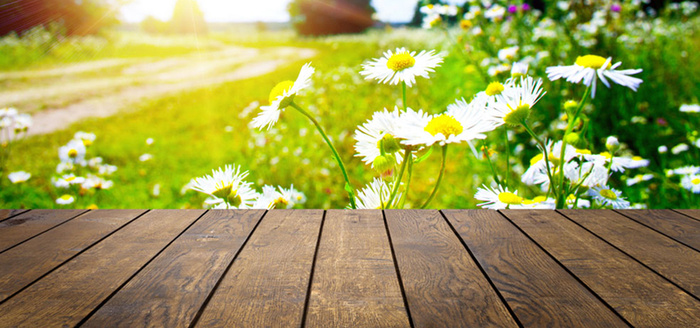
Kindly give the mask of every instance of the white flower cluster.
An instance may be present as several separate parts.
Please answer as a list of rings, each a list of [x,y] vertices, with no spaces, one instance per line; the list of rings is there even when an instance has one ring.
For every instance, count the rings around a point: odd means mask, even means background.
[[[92,146],[96,138],[94,133],[80,131],[75,133],[73,138],[65,145],[60,147],[58,151],[58,156],[60,161],[56,168],[57,175],[52,178],[52,184],[63,192],[63,195],[56,199],[55,202],[60,205],[67,205],[75,202],[78,197],[83,197],[87,198],[96,192],[112,188],[114,184],[113,181],[108,179],[117,170],[116,166],[105,163],[102,157],[94,157],[88,158],[88,151]],[[91,207],[96,209],[96,205],[92,204]]]
[[[182,189],[191,189],[209,195],[209,198],[205,200],[205,206],[215,209],[289,209],[298,204],[300,205],[306,202],[306,196],[301,192],[295,189],[292,184],[291,188],[276,187],[267,185],[263,186],[262,191],[259,193],[253,189],[252,183],[244,180],[248,175],[248,171],[241,171],[240,166],[231,165],[227,165],[223,168],[213,170],[211,175],[207,175],[193,179]]]
[[[15,108],[7,107],[5,108],[0,108],[0,178],[5,171],[5,164],[10,155],[11,143],[24,136],[32,124],[32,117],[28,114],[20,114]],[[23,171],[18,171],[7,174],[7,177],[13,184],[17,184],[25,182],[31,177],[30,173]]]

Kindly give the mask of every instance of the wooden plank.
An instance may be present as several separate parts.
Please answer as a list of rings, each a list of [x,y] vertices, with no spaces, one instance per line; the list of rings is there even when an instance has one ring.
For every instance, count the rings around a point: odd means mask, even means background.
[[[398,266],[404,287],[411,317],[416,327],[482,327],[486,326],[505,327],[516,327],[517,323],[461,242],[437,210],[386,210],[385,215]]]
[[[0,209],[0,222],[1,222],[12,217],[23,213],[29,211],[28,209]]]
[[[121,289],[86,322],[80,327],[188,327],[255,226],[265,212],[264,210],[236,211],[230,210],[213,210],[208,212]]]
[[[700,253],[615,212],[607,210],[592,210],[588,211],[562,210],[561,213],[651,268],[697,297],[700,295]]]
[[[681,214],[668,210],[624,210],[618,212],[638,222],[643,224],[695,249],[700,252],[700,221],[695,220]]]
[[[533,242],[501,215],[497,211],[474,210],[444,210],[443,213],[468,246],[487,274],[502,294],[524,327],[627,327],[626,323]]]
[[[503,210],[504,214],[530,236],[630,323],[634,326],[655,327],[697,327],[700,323],[700,302],[680,289],[634,260],[554,211],[546,210]]]
[[[382,212],[378,210],[332,210],[327,212],[320,241],[311,289],[311,293],[307,313],[306,327],[411,327],[404,304],[384,223]]]
[[[80,216],[0,254],[0,303],[18,291],[71,258],[129,222],[144,212],[144,210],[98,210],[89,212]]]
[[[144,215],[70,261],[10,299],[0,306],[0,315],[3,326],[18,327],[42,327],[75,326],[92,311],[97,307],[185,229],[203,214],[204,210],[156,210]]]
[[[214,326],[223,327],[297,327],[301,325],[314,255],[323,217],[323,210],[273,210],[268,212],[256,229],[252,236],[220,283],[198,320],[197,326],[206,327]]]
[[[700,209],[674,209],[674,211],[675,211],[690,217],[696,220],[700,220]]]
[[[69,220],[81,214],[86,212],[86,210],[34,210],[11,218],[0,223],[0,253],[26,240]]]

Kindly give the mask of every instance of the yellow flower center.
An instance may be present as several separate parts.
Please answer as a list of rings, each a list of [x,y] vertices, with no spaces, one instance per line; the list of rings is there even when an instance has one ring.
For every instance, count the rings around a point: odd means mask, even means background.
[[[603,152],[599,154],[609,160],[612,159],[612,154],[608,152]]]
[[[88,147],[92,145],[92,141],[88,139],[83,139],[82,141],[84,145],[84,146]]]
[[[274,208],[285,208],[287,207],[289,203],[288,200],[283,197],[278,197],[274,202]]]
[[[67,194],[63,195],[60,198],[61,200],[66,201],[70,201],[72,197],[73,196],[71,196]]]
[[[436,117],[431,120],[424,129],[427,132],[434,136],[440,133],[447,138],[452,135],[458,135],[463,132],[463,128],[461,124],[453,117],[447,114],[443,114]]]
[[[461,28],[466,30],[472,27],[473,23],[469,20],[464,19],[460,21],[460,26]]]
[[[76,178],[77,177],[71,176],[69,178],[68,176],[65,180],[65,181],[70,182],[74,181]]]
[[[223,185],[223,184],[224,183],[220,182],[215,186],[216,190],[211,194],[218,198],[222,199],[226,199],[232,192],[232,186],[231,184],[227,185]]]
[[[415,59],[410,53],[406,52],[402,52],[394,54],[388,59],[387,64],[388,68],[394,71],[399,71],[415,66]]]
[[[615,200],[617,199],[617,195],[611,190],[607,189],[603,189],[601,190],[600,191],[600,195],[608,199]]]
[[[693,180],[692,178],[691,183],[695,185],[699,185],[700,183],[700,178],[696,178],[694,179]]]
[[[585,155],[589,155],[592,154],[590,150],[586,149],[578,149],[575,151],[579,154]]]
[[[89,205],[86,209],[92,210],[96,210],[100,208],[95,204],[90,204],[92,205]]]
[[[283,96],[285,92],[287,92],[291,89],[295,82],[287,80],[279,83],[271,90],[269,97],[269,103],[271,103],[275,101],[278,97]]]
[[[485,91],[485,92],[488,96],[492,96],[500,94],[505,89],[503,85],[499,82],[491,82],[487,87]]]
[[[78,151],[75,149],[70,149],[68,152],[68,156],[72,158],[74,158],[78,156]]]
[[[523,198],[513,193],[509,192],[501,192],[498,196],[499,201],[506,204],[511,205],[518,205],[523,203]]]
[[[633,155],[632,160],[636,161],[640,161],[644,159],[643,158],[639,156],[634,156]]]
[[[524,199],[522,203],[526,205],[541,203],[547,200],[548,199],[544,196],[537,196],[531,200]]]
[[[606,63],[607,59],[603,57],[594,55],[586,55],[577,57],[575,64],[587,68],[600,69]],[[608,63],[607,67],[604,67],[607,69],[611,67],[611,63]]]
[[[531,158],[530,163],[531,166],[544,159],[544,155],[541,153]]]

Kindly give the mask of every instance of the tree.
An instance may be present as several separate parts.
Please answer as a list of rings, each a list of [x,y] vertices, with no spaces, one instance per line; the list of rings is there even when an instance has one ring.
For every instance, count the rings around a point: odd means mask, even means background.
[[[207,33],[208,29],[202,12],[196,0],[178,0],[175,5],[172,18],[170,22],[170,29],[172,33],[189,34],[193,33],[202,34]]]
[[[71,35],[83,35],[96,33],[104,27],[117,24],[115,5],[114,1],[104,0],[44,0],[40,1],[32,0],[0,0],[0,36],[13,31],[20,34],[26,30],[39,25],[46,26],[50,23],[59,23],[63,25],[67,33]]]
[[[375,11],[370,4],[370,0],[293,0],[289,6],[289,11],[294,26],[298,33],[302,35],[323,35],[347,33],[358,33],[363,31],[374,24],[372,15]]]

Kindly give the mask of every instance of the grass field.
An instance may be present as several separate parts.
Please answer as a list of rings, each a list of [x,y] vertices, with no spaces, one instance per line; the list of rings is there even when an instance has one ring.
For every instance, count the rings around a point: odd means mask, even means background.
[[[157,74],[191,71],[195,64],[213,66],[196,76],[178,76],[182,80],[198,81],[252,67],[266,60],[278,63],[271,72],[263,70],[249,78],[226,80],[133,99],[114,116],[82,119],[45,134],[34,135],[13,143],[6,172],[25,170],[33,175],[26,183],[12,184],[5,178],[0,182],[0,208],[84,208],[94,205],[100,208],[180,208],[201,207],[206,196],[183,187],[193,178],[209,174],[213,169],[234,163],[251,172],[248,178],[258,191],[264,184],[294,187],[307,195],[306,208],[342,208],[349,205],[343,179],[329,149],[307,119],[289,107],[269,132],[248,127],[262,105],[267,105],[270,90],[281,80],[294,80],[303,64],[310,61],[316,69],[312,86],[294,101],[314,114],[335,144],[348,169],[352,187],[360,189],[378,175],[354,156],[354,130],[376,111],[402,105],[401,88],[362,79],[362,64],[390,49],[435,50],[446,58],[430,79],[418,78],[417,85],[407,90],[407,106],[433,114],[442,112],[458,98],[471,99],[476,93],[485,89],[489,80],[478,74],[478,63],[466,61],[455,48],[450,35],[438,30],[399,29],[389,30],[376,29],[360,35],[301,38],[288,31],[234,33],[217,32],[195,38],[170,36],[150,37],[134,32],[112,32],[106,39],[84,39],[61,43],[39,56],[5,56],[0,62],[0,85],[4,86],[0,96],[23,112],[32,112],[38,120],[43,114],[111,96],[130,95],[129,90],[148,90],[181,82],[155,78]],[[645,82],[636,93],[616,85],[609,89],[599,86],[598,96],[585,108],[586,118],[599,121],[586,135],[590,147],[602,151],[607,135],[617,135],[625,146],[625,154],[638,155],[651,160],[650,166],[613,177],[611,181],[633,203],[654,208],[699,206],[697,194],[682,189],[676,178],[668,179],[666,171],[686,165],[697,165],[698,148],[691,145],[697,139],[697,116],[677,112],[680,103],[697,101],[697,79],[700,41],[696,37],[673,43],[669,34],[668,49],[649,49],[635,54],[617,49],[628,65],[645,69],[640,76]],[[76,131],[94,132],[97,137],[88,152],[119,168],[110,178],[115,183],[111,189],[83,193],[70,205],[58,205],[55,200],[66,192],[53,186],[59,148],[72,139]],[[466,143],[449,148],[444,180],[431,208],[474,208],[480,201],[473,199],[478,187],[494,182],[488,162],[474,156]],[[509,128],[509,143],[505,143],[503,129],[491,132],[487,139],[498,174],[516,183],[538,151],[523,128]],[[546,95],[531,116],[533,129],[551,138],[561,138],[561,127],[556,128],[562,103],[583,93],[584,88],[545,80]],[[438,177],[441,153],[437,151],[415,167],[407,207],[417,207],[428,197]],[[690,144],[690,150],[676,154],[657,151],[660,145],[672,146],[684,142]],[[567,61],[554,57],[531,69],[533,75],[545,78],[544,67]],[[520,184],[514,188],[527,198],[537,196],[539,187]],[[151,67],[163,64],[163,69],[144,70],[128,79],[124,72],[133,66]],[[642,173],[653,175],[653,181],[627,186],[626,181]],[[294,47],[295,51],[310,50],[311,58],[301,58],[295,53],[279,53],[279,47]],[[32,91],[63,87],[75,91],[46,96]],[[86,92],[70,88],[72,82],[88,85]],[[23,103],[12,98],[26,93]],[[150,160],[140,161],[143,154],[152,155]],[[243,55],[246,50],[256,49],[254,55]],[[657,67],[662,61],[668,66],[664,71]],[[60,70],[72,67],[80,68],[66,73]],[[511,162],[505,164],[506,152]],[[659,193],[666,197],[649,197]]]

